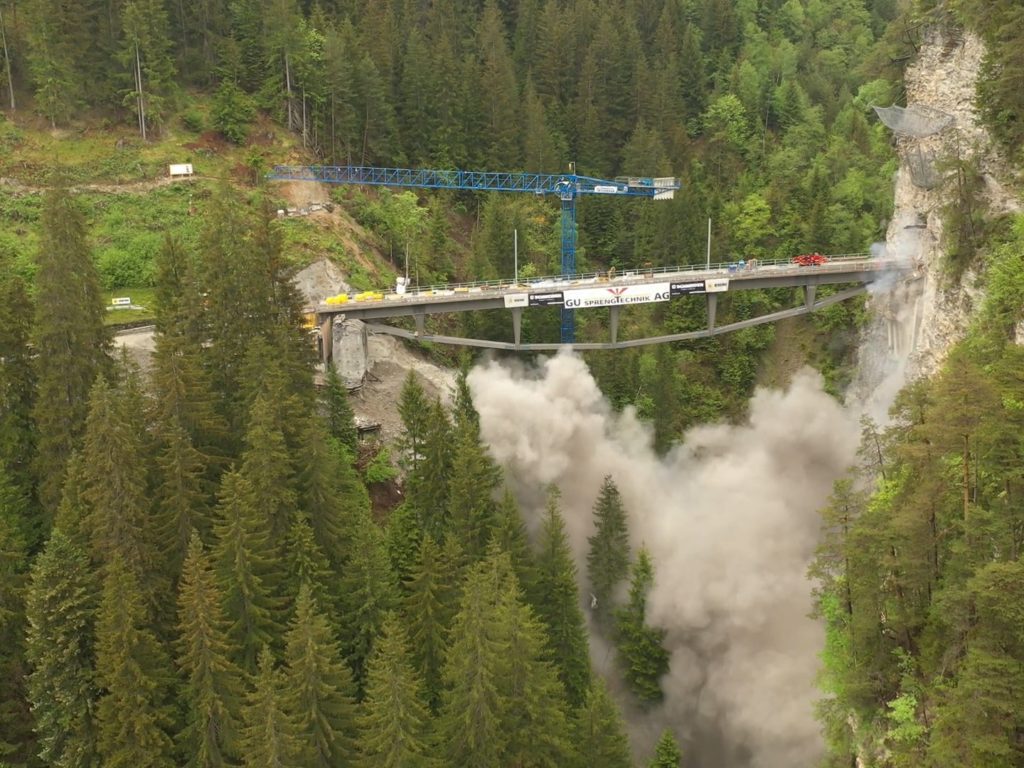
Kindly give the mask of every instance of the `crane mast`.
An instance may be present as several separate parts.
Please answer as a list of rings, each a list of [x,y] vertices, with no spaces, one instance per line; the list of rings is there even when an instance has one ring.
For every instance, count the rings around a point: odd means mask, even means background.
[[[576,274],[576,201],[582,195],[601,195],[646,198],[656,200],[671,199],[680,185],[679,180],[671,177],[617,177],[611,180],[577,175],[573,163],[569,174],[545,174],[539,173],[412,169],[360,166],[278,165],[268,174],[268,179],[279,180],[429,189],[442,189],[472,191],[525,192],[541,195],[557,195],[561,203],[561,275],[568,278]],[[561,342],[570,344],[575,340],[574,311],[563,308],[561,319]]]

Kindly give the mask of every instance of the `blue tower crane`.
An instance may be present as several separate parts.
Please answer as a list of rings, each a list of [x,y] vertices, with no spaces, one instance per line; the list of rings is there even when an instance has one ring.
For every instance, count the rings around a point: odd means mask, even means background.
[[[574,164],[570,164],[570,174],[551,174],[508,172],[488,172],[453,170],[429,170],[352,166],[299,166],[277,165],[266,177],[272,180],[309,181],[335,184],[349,184],[415,188],[477,191],[526,192],[542,195],[557,195],[561,202],[561,274],[568,277],[576,274],[576,201],[580,195],[605,195],[649,198],[655,200],[671,199],[680,185],[679,180],[671,177],[619,177],[609,180],[577,175]],[[561,319],[561,342],[570,344],[575,338],[573,310],[563,308]]]

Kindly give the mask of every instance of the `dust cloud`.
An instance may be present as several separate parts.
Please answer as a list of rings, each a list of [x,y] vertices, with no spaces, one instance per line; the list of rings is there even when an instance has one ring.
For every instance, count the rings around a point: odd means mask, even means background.
[[[588,536],[592,534],[592,509],[604,475],[613,475],[629,514],[632,545],[648,547],[656,568],[655,585],[649,597],[649,622],[666,629],[672,669],[663,682],[665,703],[651,712],[627,712],[635,745],[645,759],[661,728],[670,727],[683,740],[689,766],[705,768],[789,768],[812,765],[824,749],[811,706],[820,695],[814,684],[824,632],[808,615],[812,604],[807,572],[820,532],[819,510],[827,500],[834,482],[854,460],[859,434],[858,416],[827,395],[816,372],[801,371],[786,391],[758,390],[752,399],[746,424],[703,426],[690,431],[681,445],[663,459],[652,451],[650,430],[631,411],[613,412],[581,359],[567,352],[541,361],[536,367],[490,361],[473,368],[468,381],[480,416],[482,435],[530,517],[540,513],[544,486],[553,482],[561,489],[563,509],[586,595],[585,562]],[[593,638],[594,663],[615,682],[613,654],[604,638]]]

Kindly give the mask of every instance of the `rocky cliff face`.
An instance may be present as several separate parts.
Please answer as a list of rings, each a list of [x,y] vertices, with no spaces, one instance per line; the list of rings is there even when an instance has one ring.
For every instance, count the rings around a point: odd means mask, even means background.
[[[983,297],[976,270],[969,270],[954,284],[943,272],[944,244],[942,209],[951,196],[953,182],[940,177],[933,160],[950,157],[977,158],[984,181],[984,199],[993,214],[1020,210],[1020,202],[1005,188],[1006,166],[978,118],[975,106],[975,87],[984,53],[984,43],[973,34],[933,28],[926,32],[914,63],[905,71],[906,104],[936,111],[932,114],[953,118],[943,130],[923,138],[897,134],[897,148],[901,162],[895,182],[894,214],[887,231],[886,252],[909,260],[914,272],[894,286],[880,286],[871,300],[874,317],[862,349],[859,376],[851,396],[869,403],[867,411],[882,421],[891,399],[906,380],[935,372],[941,365],[949,348],[963,337],[972,315]]]

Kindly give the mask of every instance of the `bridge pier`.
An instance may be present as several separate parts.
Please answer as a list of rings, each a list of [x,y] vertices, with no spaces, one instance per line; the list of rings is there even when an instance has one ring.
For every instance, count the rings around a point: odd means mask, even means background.
[[[334,316],[329,314],[320,316],[321,359],[327,371],[326,366],[330,364],[332,359],[333,343],[333,334]]]
[[[616,343],[618,331],[620,306],[612,306],[610,309],[610,319],[609,323],[610,329],[610,340],[612,344]]]
[[[521,323],[523,310],[520,306],[511,308],[513,327],[514,345],[518,348],[521,342]]]
[[[717,302],[718,296],[714,293],[708,293],[707,299],[708,330],[714,330],[716,321]]]
[[[415,326],[417,336],[421,336],[425,335],[425,313],[421,311],[413,314]]]
[[[813,307],[815,301],[816,291],[816,285],[812,284],[805,285],[805,305],[809,308]]]

